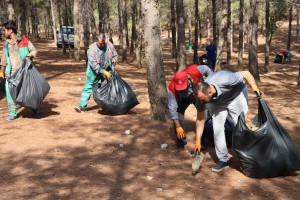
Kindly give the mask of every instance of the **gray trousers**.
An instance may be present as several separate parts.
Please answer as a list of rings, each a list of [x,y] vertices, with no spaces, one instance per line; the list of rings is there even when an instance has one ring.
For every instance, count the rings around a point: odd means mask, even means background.
[[[224,126],[228,115],[231,118],[236,126],[239,115],[243,112],[246,115],[248,111],[248,98],[246,86],[243,91],[232,101],[228,103],[223,103],[209,104],[208,108],[209,112],[209,113],[212,117],[213,126],[214,134],[215,149],[216,153],[217,156],[220,161],[227,162],[228,160],[228,150],[226,144],[225,132],[225,128]]]

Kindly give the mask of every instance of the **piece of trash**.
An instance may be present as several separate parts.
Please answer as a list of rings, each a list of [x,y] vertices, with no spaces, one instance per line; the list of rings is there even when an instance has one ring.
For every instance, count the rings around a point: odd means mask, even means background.
[[[132,132],[130,130],[126,130],[124,133],[128,135],[129,134]]]
[[[194,156],[194,160],[192,164],[192,168],[193,172],[192,173],[193,175],[197,173],[200,169],[201,164],[204,158],[204,154],[201,152],[200,153],[196,153],[195,158]]]
[[[159,187],[155,189],[157,190],[155,191],[162,192],[163,190],[163,189]]]
[[[164,144],[161,144],[161,148],[164,149],[166,149],[168,145],[166,143],[162,143]]]
[[[119,147],[122,148],[125,146],[123,144],[119,144]]]
[[[147,179],[150,181],[154,178],[150,176],[147,176]]]

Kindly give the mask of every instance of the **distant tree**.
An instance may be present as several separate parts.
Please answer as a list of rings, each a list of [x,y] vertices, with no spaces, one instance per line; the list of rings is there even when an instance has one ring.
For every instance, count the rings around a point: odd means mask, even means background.
[[[216,20],[217,13],[216,0],[212,0],[212,16],[213,20],[212,18],[213,24],[213,40],[216,45],[217,39],[217,18]],[[223,3],[222,5],[224,5]]]
[[[152,118],[156,120],[164,121],[168,118],[167,99],[167,95],[166,82],[163,67],[162,52],[161,38],[160,21],[159,4],[159,0],[141,0],[144,17],[145,43],[145,56],[148,69],[147,71],[148,83],[148,90],[151,108]]]
[[[175,4],[175,0],[169,0],[171,1],[170,5],[171,7],[170,11],[171,9],[171,25],[172,41],[172,58],[176,58],[177,56],[177,49],[176,40],[177,42],[176,37],[176,19]]]
[[[244,38],[244,0],[240,0],[239,17],[239,45],[238,50],[239,48],[238,55],[238,65],[240,70],[244,69],[243,68],[243,54]]]
[[[15,13],[14,9],[13,2],[12,0],[6,0],[7,10],[8,16],[8,20],[14,21],[16,20]]]
[[[128,63],[127,62],[127,54],[126,56],[128,45],[128,36],[127,19],[127,9],[126,11],[127,4],[127,0],[121,0],[122,16],[122,45],[123,43],[122,50],[122,62]]]
[[[81,0],[74,0],[74,8],[73,6],[74,12],[73,10],[74,18],[74,56],[76,61],[79,61],[80,59],[80,54],[81,36],[82,30],[80,16],[82,7],[81,6],[82,3]],[[51,1],[53,0],[49,0]]]
[[[232,8],[231,6],[232,0],[226,0],[228,1],[227,4],[228,5],[227,10],[228,15],[227,18],[227,63],[230,64],[231,64],[232,54],[232,27],[233,29],[232,24]]]
[[[177,23],[177,28],[178,26],[177,33],[177,38],[178,36],[177,43],[177,67],[176,71],[180,71],[186,68],[186,54],[185,35],[185,20],[184,11],[183,0],[176,0],[176,5]]]
[[[269,41],[269,37],[270,37],[268,33],[271,31],[269,31],[270,27],[270,19],[269,14],[270,16],[270,4],[269,0],[266,0],[266,13],[265,17],[266,27],[266,36],[265,40],[266,38],[265,45],[265,72],[269,72],[269,47],[270,49]]]
[[[290,51],[291,43],[291,37],[292,27],[293,11],[293,1],[291,0],[288,2],[290,3],[289,8],[289,22],[288,35],[287,46],[287,50]]]
[[[250,72],[257,81],[259,81],[260,80],[258,68],[257,49],[257,44],[258,44],[257,40],[258,36],[257,34],[258,28],[258,24],[257,5],[257,0],[250,0],[250,11],[251,11],[249,24],[249,28],[250,36],[249,34],[250,39],[249,44],[249,70]]]
[[[142,50],[143,32],[143,25],[142,10],[140,1],[138,1],[137,4],[138,21],[137,24],[137,33],[136,37],[135,50],[137,62],[137,68],[142,68]]]
[[[225,40],[225,38],[227,27],[226,28],[227,22],[227,9],[228,3],[227,5],[227,0],[222,0],[222,19],[221,21],[219,33],[219,37],[217,45],[216,65],[215,70],[217,71],[221,70],[222,61],[222,57]]]
[[[297,20],[296,18],[297,23],[296,21],[297,25],[297,28],[296,35],[299,36],[300,28],[299,17],[300,19],[299,15],[300,17],[300,0],[297,0],[297,7],[296,16]]]
[[[199,61],[198,56],[198,21],[200,21],[199,18],[198,0],[195,0],[195,21],[194,28],[195,26],[194,37],[194,56],[193,60],[195,64],[198,64],[198,59]]]

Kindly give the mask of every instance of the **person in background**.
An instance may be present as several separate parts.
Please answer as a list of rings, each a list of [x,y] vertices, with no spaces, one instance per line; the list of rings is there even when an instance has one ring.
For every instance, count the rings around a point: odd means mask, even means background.
[[[31,59],[35,58],[37,54],[36,50],[32,43],[25,37],[17,33],[17,28],[15,23],[11,21],[2,24],[2,33],[5,39],[3,46],[3,51],[1,60],[0,64],[1,68],[0,75],[1,78],[6,78],[5,86],[6,90],[6,95],[8,107],[8,114],[7,121],[11,121],[17,118],[17,107],[11,96],[8,88],[8,84],[7,80],[21,65],[24,58],[28,57]],[[34,118],[40,118],[40,110],[32,110]]]
[[[259,90],[253,77],[249,71],[233,72],[221,70],[209,76],[202,82],[197,83],[194,88],[194,94],[197,101],[201,105],[197,112],[196,129],[196,140],[194,148],[194,153],[201,150],[201,145],[200,143],[203,132],[205,119],[205,104],[207,104],[208,112],[212,119],[214,136],[215,150],[219,160],[217,165],[212,168],[212,171],[217,172],[221,171],[229,166],[228,160],[228,150],[226,145],[225,130],[225,124],[227,117],[230,117],[235,124],[236,125],[239,116],[242,112],[246,115],[248,111],[248,97],[246,85],[246,81],[257,95],[261,95]]]
[[[173,121],[173,127],[172,131],[174,135],[176,135],[177,140],[176,145],[178,149],[186,145],[186,141],[185,132],[183,127],[184,123],[184,114],[189,105],[192,104],[196,105],[195,100],[193,93],[193,88],[197,82],[202,81],[204,77],[210,76],[213,72],[208,66],[204,65],[197,65],[195,64],[188,67],[184,70],[176,73],[168,86],[168,105],[170,116]]]
[[[104,34],[100,33],[97,37],[97,41],[89,46],[89,48],[87,51],[87,56],[88,60],[86,74],[86,81],[80,99],[80,105],[75,107],[75,110],[80,113],[86,111],[87,105],[91,95],[93,91],[92,90],[93,85],[98,83],[101,79],[101,82],[105,80],[109,81],[111,76],[110,70],[113,71],[118,59],[118,55],[113,44],[106,39]]]
[[[216,54],[217,50],[216,45],[215,45],[213,40],[211,39],[210,38],[210,43],[207,47],[206,45],[207,56],[208,66],[211,67],[211,68],[214,72],[215,69],[216,59]]]

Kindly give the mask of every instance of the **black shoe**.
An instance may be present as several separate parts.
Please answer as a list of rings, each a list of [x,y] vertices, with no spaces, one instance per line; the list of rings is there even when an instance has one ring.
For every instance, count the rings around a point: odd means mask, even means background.
[[[212,171],[217,172],[219,172],[223,170],[224,169],[229,167],[229,162],[227,161],[228,162],[219,161],[217,165],[212,168]]]
[[[79,113],[87,111],[85,110],[87,109],[80,106],[76,106],[75,108],[74,106],[75,111]]]
[[[184,147],[187,143],[186,137],[185,135],[182,139],[178,140],[177,140],[176,144],[176,148],[184,148]]]
[[[39,119],[41,117],[40,112],[39,110],[32,110],[33,114],[33,117]]]

